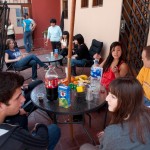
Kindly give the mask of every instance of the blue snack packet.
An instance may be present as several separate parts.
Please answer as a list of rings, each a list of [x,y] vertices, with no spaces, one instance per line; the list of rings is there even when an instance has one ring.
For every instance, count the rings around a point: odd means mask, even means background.
[[[64,86],[60,85],[58,88],[58,92],[59,106],[66,108],[70,107],[71,106],[70,93],[70,87],[68,86]]]

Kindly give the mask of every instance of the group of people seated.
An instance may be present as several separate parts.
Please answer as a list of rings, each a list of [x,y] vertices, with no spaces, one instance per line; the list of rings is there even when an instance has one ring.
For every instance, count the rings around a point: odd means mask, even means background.
[[[81,146],[80,150],[109,150],[113,149],[117,150],[124,149],[148,150],[150,146],[150,81],[150,46],[144,47],[142,53],[143,66],[138,74],[137,78],[128,76],[129,68],[125,60],[124,53],[121,43],[116,41],[111,44],[108,57],[99,65],[103,68],[103,73],[101,83],[106,89],[108,93],[106,100],[108,104],[108,109],[111,113],[111,119],[109,124],[104,131],[100,132],[98,136],[100,143],[96,146],[88,143]],[[25,99],[20,88],[23,86],[24,78],[18,74],[6,72],[0,72],[0,128],[1,132],[0,137],[0,149],[9,149],[13,146],[15,150],[24,149],[40,150],[44,149],[53,150],[57,143],[60,137],[60,130],[57,125],[53,125],[36,124],[32,132],[29,134],[27,123],[27,115],[30,110],[28,111],[24,109]],[[27,65],[32,66],[32,78],[34,85],[33,87],[42,82],[43,81],[35,81],[37,78],[37,65],[47,70],[48,66],[42,62],[34,54],[23,54],[15,47],[13,39],[8,39],[6,43],[8,48],[5,52],[5,62],[10,64],[17,68]],[[71,60],[71,65],[72,75],[76,77],[76,66],[80,65],[84,66],[86,60],[92,59],[90,57],[89,51],[84,41],[84,37],[80,34],[74,35],[74,43],[77,47],[73,50],[73,54]],[[65,58],[68,54],[69,33],[65,31],[62,34],[60,54]],[[26,100],[30,99],[30,93],[32,89],[31,87],[25,93]],[[101,55],[96,53],[93,57],[93,59],[101,59]],[[10,126],[18,123],[19,126]],[[55,20],[52,21],[56,24]],[[53,48],[56,43],[54,42]]]

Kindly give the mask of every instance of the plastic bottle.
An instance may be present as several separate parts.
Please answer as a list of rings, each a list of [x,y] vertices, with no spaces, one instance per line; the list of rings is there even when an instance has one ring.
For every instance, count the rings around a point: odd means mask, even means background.
[[[54,49],[54,55],[55,59],[58,58],[58,49]]]
[[[58,76],[56,72],[55,71],[53,66],[49,66],[49,70],[46,72],[45,77],[45,81],[46,93],[47,99],[52,100],[50,101],[57,100],[58,96]]]
[[[99,92],[100,88],[100,83],[102,75],[103,70],[104,69],[100,67],[98,63],[98,60],[94,60],[94,63],[92,67],[91,68],[91,74],[90,72],[91,78],[90,83],[92,90],[93,88],[93,93],[95,93]]]

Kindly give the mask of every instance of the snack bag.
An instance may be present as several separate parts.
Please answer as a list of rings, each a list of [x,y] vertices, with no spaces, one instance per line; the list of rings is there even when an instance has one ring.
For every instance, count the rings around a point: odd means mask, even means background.
[[[58,87],[58,92],[59,106],[66,108],[70,107],[71,106],[70,93],[70,88],[71,87],[62,85]]]

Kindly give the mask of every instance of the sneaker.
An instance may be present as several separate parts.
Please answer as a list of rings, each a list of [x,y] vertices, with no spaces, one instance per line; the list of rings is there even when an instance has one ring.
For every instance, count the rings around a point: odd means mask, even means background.
[[[36,78],[31,80],[33,81],[32,82],[36,81],[38,79]]]
[[[45,71],[49,70],[49,66],[45,65],[44,67],[44,71]]]

